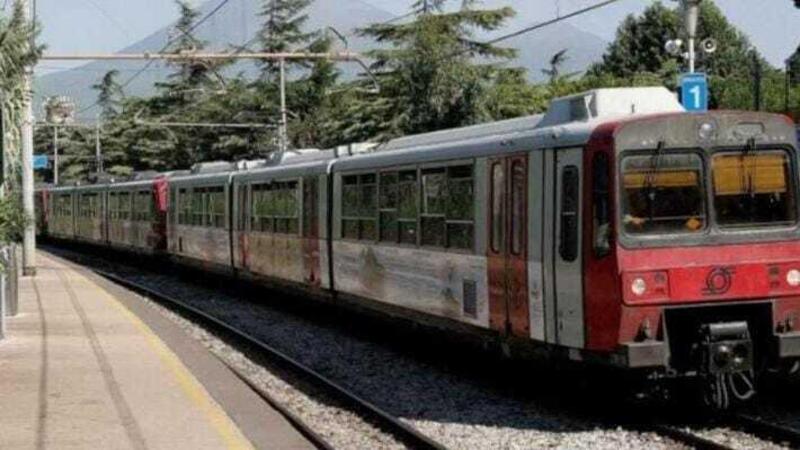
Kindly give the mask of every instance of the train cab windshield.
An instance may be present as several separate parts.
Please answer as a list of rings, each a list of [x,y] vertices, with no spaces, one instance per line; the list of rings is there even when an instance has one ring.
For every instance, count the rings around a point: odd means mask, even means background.
[[[720,151],[707,156],[696,152],[676,153],[655,152],[626,156],[622,161],[622,220],[625,233],[632,236],[668,234],[696,234],[706,231],[713,225],[722,231],[748,227],[791,227],[797,222],[797,204],[796,187],[790,153],[784,150],[743,150],[739,151]]]

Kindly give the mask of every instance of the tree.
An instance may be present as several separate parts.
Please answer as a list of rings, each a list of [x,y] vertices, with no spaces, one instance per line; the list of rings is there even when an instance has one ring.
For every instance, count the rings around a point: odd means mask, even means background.
[[[552,56],[549,62],[549,69],[543,69],[542,72],[544,75],[548,76],[551,83],[556,82],[562,75],[562,67],[565,62],[569,59],[566,55],[569,49],[563,49]]]
[[[98,92],[97,104],[101,110],[101,119],[105,122],[111,121],[119,114],[123,96],[122,88],[117,79],[119,72],[116,70],[111,70],[104,75],[100,82],[91,87]]]
[[[20,186],[21,182],[21,129],[24,100],[27,94],[24,81],[26,68],[35,64],[41,53],[41,47],[31,47],[32,36],[37,32],[26,22],[21,2],[15,2],[8,14],[0,17],[0,75],[0,88],[3,94],[0,98],[0,111],[5,128],[2,137],[2,173],[0,189],[0,245],[20,241],[24,229],[30,219],[25,216],[21,204]]]
[[[791,83],[794,85],[800,84],[800,46],[798,46],[797,50],[788,58],[787,63],[787,70],[788,68]]]
[[[642,75],[654,75],[661,79],[659,84],[675,87],[682,62],[664,49],[666,41],[682,36],[682,21],[679,12],[656,2],[645,10],[641,16],[628,16],[620,26],[615,39],[609,46],[601,61],[590,69],[589,75],[597,80],[607,75],[621,79],[629,79]],[[718,51],[711,55],[699,54],[699,68],[710,75],[712,108],[752,109],[752,93],[750,101],[742,101],[739,86],[751,77],[753,48],[747,37],[732,25],[713,2],[702,2],[698,30],[698,41],[711,37],[720,43]],[[774,71],[759,53],[755,53],[767,72]],[[732,89],[738,93],[727,92]]]
[[[362,95],[352,117],[353,121],[363,118],[365,122],[350,126],[343,134],[359,140],[376,139],[384,140],[399,135],[424,132],[477,123],[487,119],[486,94],[498,73],[504,70],[499,63],[515,56],[515,50],[484,44],[473,39],[473,33],[498,30],[514,13],[512,8],[488,9],[475,9],[475,0],[465,0],[461,9],[451,12],[443,10],[443,1],[429,1],[427,9],[417,16],[415,21],[405,24],[375,24],[360,31],[362,35],[374,38],[382,47],[368,53],[375,61],[372,68],[380,80],[381,93],[376,97]],[[421,1],[413,6],[418,12]]]
[[[303,47],[313,39],[315,33],[306,33],[303,28],[308,19],[305,11],[313,2],[313,0],[263,0],[263,5],[259,16],[264,20],[259,34],[262,51],[268,53],[290,52]],[[262,64],[262,80],[276,82],[279,71],[279,61],[269,60]],[[300,63],[290,62],[292,66]]]

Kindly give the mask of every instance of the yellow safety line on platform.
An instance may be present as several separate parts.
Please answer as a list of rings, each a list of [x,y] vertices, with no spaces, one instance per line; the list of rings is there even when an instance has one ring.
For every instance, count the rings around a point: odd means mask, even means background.
[[[167,366],[187,396],[206,416],[215,430],[220,436],[228,449],[254,449],[252,445],[241,433],[239,429],[222,409],[216,403],[210,396],[202,385],[191,373],[181,361],[143,321],[103,288],[82,275],[75,273],[76,276],[101,292],[105,298],[127,317],[133,324],[145,337],[149,344]]]

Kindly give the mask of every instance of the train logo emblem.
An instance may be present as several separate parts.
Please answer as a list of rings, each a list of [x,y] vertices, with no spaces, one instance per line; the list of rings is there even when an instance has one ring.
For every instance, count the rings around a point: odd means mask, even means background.
[[[726,294],[731,288],[735,271],[732,267],[716,267],[709,272],[705,282],[706,286],[702,293],[707,296]]]

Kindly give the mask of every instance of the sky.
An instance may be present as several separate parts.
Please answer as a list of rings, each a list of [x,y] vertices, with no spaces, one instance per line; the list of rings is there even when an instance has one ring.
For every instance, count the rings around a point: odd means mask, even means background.
[[[128,46],[174,21],[177,15],[173,0],[36,0],[39,19],[43,27],[41,41],[47,45],[48,53],[112,52]],[[779,65],[800,43],[800,9],[795,9],[792,0],[715,0],[728,17],[747,34],[772,64]],[[620,20],[627,14],[641,11],[652,0],[621,0],[620,2],[572,20],[575,25],[611,41]],[[560,11],[562,15],[597,2],[600,0],[483,0],[489,6],[509,5],[521,10],[526,9],[525,17],[553,18]],[[406,13],[413,0],[361,0],[382,9],[398,14]],[[39,74],[73,67],[81,63],[43,61],[38,69]],[[758,14],[753,12],[753,6],[759,4]],[[194,0],[199,5],[203,0]]]

